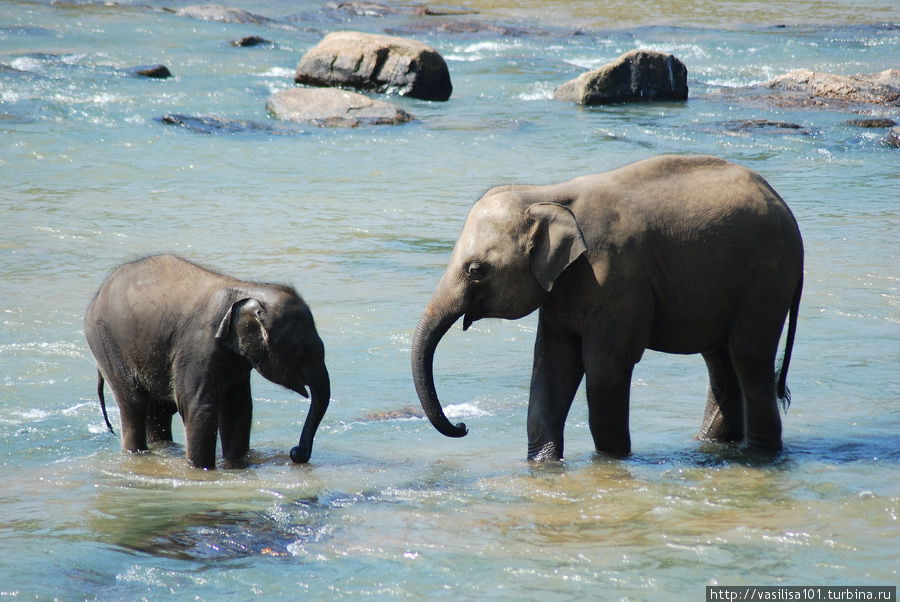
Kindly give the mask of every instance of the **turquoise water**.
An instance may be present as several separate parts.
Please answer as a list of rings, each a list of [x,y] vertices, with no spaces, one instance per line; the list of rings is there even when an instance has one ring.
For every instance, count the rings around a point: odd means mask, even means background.
[[[646,5],[532,2],[522,8],[484,1],[480,15],[441,18],[505,25],[516,33],[429,33],[414,14],[354,18],[314,3],[273,0],[235,4],[280,20],[266,25],[222,24],[176,16],[149,4],[6,2],[0,4],[0,334],[0,594],[31,598],[179,599],[460,597],[470,599],[701,599],[708,584],[897,584],[900,564],[900,304],[899,152],[880,144],[884,131],[850,127],[851,111],[782,108],[741,102],[739,89],[799,67],[849,74],[900,67],[900,10],[894,2],[692,3]],[[632,456],[620,462],[593,456],[582,392],[568,420],[565,463],[548,467],[526,464],[525,413],[536,316],[513,322],[490,320],[451,330],[437,350],[435,380],[451,419],[465,420],[471,433],[460,441],[443,438],[423,418],[368,419],[417,403],[409,370],[409,342],[471,203],[495,183],[553,183],[665,152],[710,152],[760,171],[792,206],[807,247],[806,285],[789,379],[794,402],[784,419],[786,452],[772,465],[746,463],[730,449],[695,442],[704,404],[707,372],[701,358],[648,353],[636,370],[632,398]],[[160,251],[174,252],[241,277],[293,283],[308,300],[325,343],[334,396],[309,465],[292,465],[288,457],[308,408],[305,400],[254,375],[255,414],[248,469],[205,472],[187,468],[180,444],[130,456],[104,428],[95,394],[95,369],[83,337],[82,316],[91,297],[112,267],[125,260]],[[447,104],[391,97],[418,120],[400,127],[328,130],[274,123],[265,113],[265,99],[290,85],[295,64],[326,32],[340,29],[403,31],[436,47],[448,60],[455,91]],[[550,100],[555,85],[638,46],[673,52],[688,66],[689,102],[580,108]],[[168,113],[247,121],[267,127],[204,135],[159,122]],[[123,70],[156,62],[168,65],[175,77],[158,81],[128,77]],[[797,123],[800,131],[736,130],[744,118]],[[235,49],[227,41],[255,33],[275,44]]]

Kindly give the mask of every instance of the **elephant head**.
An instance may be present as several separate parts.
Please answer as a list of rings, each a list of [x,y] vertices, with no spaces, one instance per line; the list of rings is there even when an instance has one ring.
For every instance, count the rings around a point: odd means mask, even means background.
[[[228,348],[242,356],[265,378],[309,398],[311,393],[311,403],[298,445],[291,449],[291,459],[298,464],[309,460],[316,431],[328,407],[330,398],[330,381],[324,358],[324,346],[317,332],[311,312],[302,299],[291,289],[280,289],[273,293],[270,289],[250,292],[253,296],[242,297],[230,306],[221,321],[216,336]]]
[[[462,316],[464,331],[476,320],[483,318],[517,319],[529,314],[540,306],[559,275],[586,250],[584,239],[573,214],[565,205],[551,202],[529,203],[521,190],[498,189],[487,192],[471,209],[453,251],[449,264],[416,328],[412,345],[412,370],[417,393],[426,415],[437,430],[448,437],[463,437],[468,431],[463,423],[452,425],[446,417],[436,394],[433,375],[433,357],[438,343],[451,326]]]

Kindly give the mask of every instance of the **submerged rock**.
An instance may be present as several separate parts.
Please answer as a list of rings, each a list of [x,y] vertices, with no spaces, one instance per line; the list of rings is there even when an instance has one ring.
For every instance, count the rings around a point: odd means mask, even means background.
[[[362,0],[349,0],[338,2],[328,2],[325,7],[331,10],[343,12],[356,16],[370,16],[381,17],[392,14],[400,14],[400,9],[382,3]]]
[[[583,105],[641,101],[684,100],[688,97],[687,70],[684,64],[672,55],[649,50],[635,50],[624,54],[615,61],[599,68],[585,73],[557,88],[553,96],[559,100],[573,101]]]
[[[847,121],[847,124],[852,126],[866,128],[888,128],[898,125],[895,120],[888,118],[862,118],[858,119],[852,119]]]
[[[425,418],[426,416],[423,410],[420,406],[408,405],[398,409],[374,412],[361,417],[358,420],[362,422],[373,422],[393,420],[418,419]]]
[[[473,9],[446,7],[435,7],[424,5],[416,5],[411,7],[401,6],[394,6],[379,2],[367,0],[345,0],[328,2],[326,8],[355,16],[376,17],[383,17],[389,15],[409,13],[421,16],[441,16],[478,14],[478,11]]]
[[[289,121],[310,123],[322,127],[357,127],[365,125],[396,125],[411,121],[414,117],[399,107],[392,104],[349,91],[330,88],[294,88],[281,91],[269,97],[265,106],[270,114],[277,118]]]
[[[469,20],[436,21],[430,20],[412,22],[401,26],[385,29],[387,33],[397,35],[424,34],[492,34],[507,37],[520,37],[528,35],[548,35],[547,30],[528,29],[495,23]]]
[[[259,133],[274,135],[292,135],[303,133],[301,130],[273,127],[269,125],[245,120],[237,120],[206,116],[196,116],[180,114],[166,114],[158,120],[164,124],[181,127],[197,133],[212,134]]]
[[[450,97],[452,89],[448,68],[442,56],[430,46],[417,41],[400,37],[345,31],[330,33],[303,57],[297,67],[294,78],[297,83],[319,86],[337,86],[388,93],[395,92],[402,95],[429,100],[443,101]]]
[[[204,5],[193,5],[178,9],[165,9],[179,16],[189,17],[201,20],[229,23],[252,24],[261,24],[273,22],[274,19],[240,9],[217,4],[208,4]]]
[[[773,121],[765,119],[748,119],[725,122],[723,125],[727,131],[736,133],[747,132],[757,132],[771,134],[808,134],[809,132],[801,125],[789,122]]]
[[[891,128],[882,140],[885,145],[896,148],[900,148],[900,127],[895,126]]]
[[[900,106],[900,70],[890,69],[875,74],[840,75],[801,69],[797,69],[773,79],[763,85],[768,88],[794,93],[798,95],[781,98],[778,104],[782,106],[794,104],[804,106],[829,104],[829,100],[841,103],[857,103]]]

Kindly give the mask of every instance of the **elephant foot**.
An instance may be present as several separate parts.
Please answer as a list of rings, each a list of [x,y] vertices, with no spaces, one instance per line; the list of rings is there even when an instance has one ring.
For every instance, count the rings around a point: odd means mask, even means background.
[[[631,445],[630,438],[619,441],[612,441],[606,440],[601,444],[595,444],[596,452],[613,458],[620,459],[624,458],[630,455],[631,451]]]
[[[541,445],[529,445],[528,454],[528,460],[532,462],[558,461],[563,459],[562,452],[562,446],[558,445],[554,442],[548,442]]]
[[[291,459],[294,463],[308,463],[311,456],[311,448],[304,446],[297,445],[293,447],[290,451],[290,455]]]
[[[781,438],[755,438],[747,437],[741,446],[741,450],[764,457],[774,457],[780,454],[783,449]]]

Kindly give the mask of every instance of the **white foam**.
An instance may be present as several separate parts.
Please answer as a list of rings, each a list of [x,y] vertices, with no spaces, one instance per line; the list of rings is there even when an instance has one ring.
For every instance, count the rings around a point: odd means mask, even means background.
[[[552,99],[556,86],[556,85],[549,82],[537,82],[528,87],[527,91],[523,92],[518,95],[518,99],[525,101],[548,100]]]
[[[448,419],[455,419],[471,417],[490,416],[490,414],[471,403],[463,403],[459,404],[453,404],[444,407],[444,412]]]

